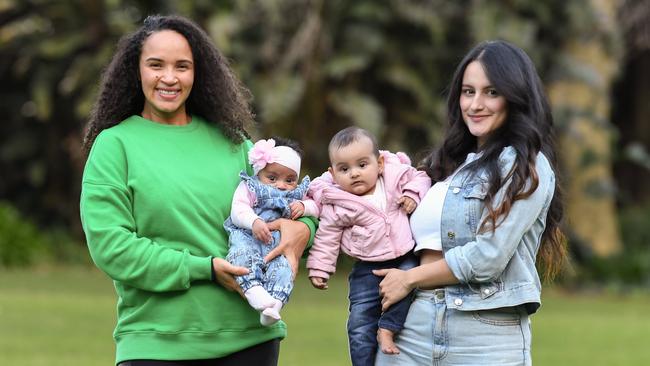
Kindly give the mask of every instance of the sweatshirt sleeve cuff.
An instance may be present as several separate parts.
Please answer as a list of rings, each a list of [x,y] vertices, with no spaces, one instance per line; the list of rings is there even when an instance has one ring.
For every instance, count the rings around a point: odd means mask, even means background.
[[[212,275],[212,262],[211,257],[204,257],[190,256],[188,262],[189,273],[190,277],[190,281],[201,280],[210,280]]]
[[[313,244],[314,237],[317,229],[318,228],[318,224],[319,222],[317,218],[313,216],[305,216],[300,218],[299,217],[298,221],[305,223],[308,227],[310,231],[310,237],[306,247],[303,253],[303,257],[304,257],[308,254],[309,250]]]

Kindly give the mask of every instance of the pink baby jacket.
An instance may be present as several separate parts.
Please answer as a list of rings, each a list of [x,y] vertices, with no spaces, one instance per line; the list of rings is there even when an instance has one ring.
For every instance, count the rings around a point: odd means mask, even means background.
[[[384,212],[364,198],[344,191],[334,182],[330,173],[326,172],[311,183],[308,194],[320,206],[319,225],[307,262],[310,276],[328,278],[335,270],[339,250],[350,256],[363,261],[378,262],[393,259],[404,255],[414,247],[414,243],[407,215],[396,202],[400,197],[407,196],[419,203],[431,186],[431,181],[425,172],[417,170],[410,165],[410,160],[406,154],[399,152],[395,154],[385,151],[379,151],[384,158],[383,180],[386,197],[386,208]]]

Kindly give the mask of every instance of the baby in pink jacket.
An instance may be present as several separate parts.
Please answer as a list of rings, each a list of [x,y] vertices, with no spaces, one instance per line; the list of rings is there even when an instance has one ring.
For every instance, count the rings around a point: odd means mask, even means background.
[[[382,278],[373,274],[371,270],[389,268],[409,269],[419,264],[417,257],[413,254],[414,240],[411,233],[408,216],[415,209],[430,187],[431,182],[427,174],[412,167],[406,154],[378,150],[375,137],[365,130],[355,127],[350,127],[336,133],[329,145],[330,168],[323,175],[312,182],[308,193],[320,207],[319,224],[307,262],[311,282],[317,289],[326,289],[329,276],[334,272],[340,250],[357,260],[349,277],[349,288],[350,311],[348,322],[349,346],[353,365],[373,365],[378,343],[384,353],[400,353],[393,341],[394,334],[402,329],[411,301],[410,297],[392,306],[389,310],[382,314],[379,287]]]

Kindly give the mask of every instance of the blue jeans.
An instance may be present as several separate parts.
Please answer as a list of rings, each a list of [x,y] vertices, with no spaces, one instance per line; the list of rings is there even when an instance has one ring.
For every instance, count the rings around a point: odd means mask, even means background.
[[[531,343],[530,317],[522,307],[513,307],[475,311],[462,311],[447,308],[444,289],[417,291],[403,329],[394,339],[401,353],[394,355],[388,355],[377,351],[376,366],[432,365],[441,366],[494,366],[532,366],[530,349]]]
[[[397,332],[401,330],[407,315],[411,301],[411,295],[395,304],[382,314],[381,309],[381,297],[379,293],[379,284],[383,278],[372,274],[373,269],[397,268],[405,270],[415,267],[419,264],[419,259],[410,251],[404,256],[384,262],[366,262],[362,261],[356,262],[349,276],[349,316],[347,324],[349,346],[352,365],[357,366],[363,366],[374,365],[375,357],[378,348],[377,339],[377,328],[382,328]]]
[[[263,286],[272,297],[286,304],[293,288],[292,272],[288,261],[284,255],[280,255],[272,260],[268,263],[264,263],[263,259],[270,251],[278,246],[280,241],[280,231],[272,231],[273,242],[269,244],[265,244],[254,238],[250,230],[239,229],[231,231],[229,239],[230,248],[226,260],[236,266],[246,267],[250,270],[249,274],[241,276],[235,276],[235,279],[241,287],[244,292],[254,286]]]

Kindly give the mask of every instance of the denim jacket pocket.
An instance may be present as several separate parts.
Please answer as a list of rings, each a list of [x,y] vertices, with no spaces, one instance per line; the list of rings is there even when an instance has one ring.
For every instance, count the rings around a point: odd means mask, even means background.
[[[491,282],[493,283],[488,283],[481,286],[480,289],[480,293],[481,299],[485,299],[491,296],[500,291],[501,286],[501,282]]]
[[[502,282],[498,281],[486,283],[478,283],[468,284],[469,289],[473,292],[479,295],[481,299],[485,299],[490,297],[501,290],[503,286]]]
[[[488,192],[488,184],[484,182],[477,182],[476,184],[468,185],[463,191],[463,196],[466,200],[466,221],[470,228],[472,233],[476,233],[482,213],[485,198]]]

